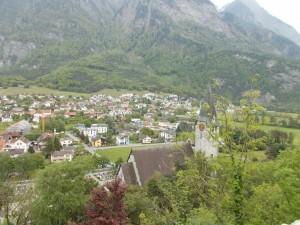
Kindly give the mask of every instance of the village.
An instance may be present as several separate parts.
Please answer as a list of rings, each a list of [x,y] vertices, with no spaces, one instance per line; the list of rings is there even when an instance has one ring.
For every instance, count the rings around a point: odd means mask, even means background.
[[[111,146],[121,146],[139,144],[167,143],[176,141],[176,131],[181,121],[185,121],[184,131],[192,131],[193,127],[193,119],[197,119],[197,111],[199,107],[199,102],[194,99],[180,97],[174,94],[162,96],[152,93],[148,93],[141,96],[131,93],[127,93],[116,97],[100,94],[94,95],[88,98],[57,95],[29,95],[1,96],[1,105],[0,118],[3,129],[0,142],[0,152],[9,152],[13,158],[15,158],[27,152],[41,152],[53,162],[72,160],[76,153],[76,148],[81,141],[87,150],[93,153],[95,149]],[[46,148],[48,138],[56,136],[59,141],[58,149],[51,149],[48,156],[42,149]]]
[[[137,188],[150,187],[158,174],[163,175],[168,179],[176,173],[184,172],[188,163],[194,161],[198,165],[230,159],[232,154],[221,147],[227,140],[220,138],[220,121],[217,112],[222,112],[215,103],[210,84],[208,84],[204,100],[200,102],[195,99],[180,97],[174,94],[162,96],[152,93],[145,94],[141,96],[129,93],[114,97],[102,94],[94,95],[89,98],[57,95],[27,95],[1,96],[1,112],[0,157],[3,170],[0,175],[4,181],[0,187],[0,196],[3,200],[0,212],[0,222],[24,220],[26,225],[29,220],[30,211],[39,199],[40,191],[46,190],[51,199],[51,204],[47,201],[42,208],[52,210],[53,205],[64,206],[69,201],[80,201],[80,205],[86,203],[78,198],[64,199],[60,197],[54,201],[56,195],[47,190],[51,190],[63,197],[67,186],[70,192],[78,190],[74,197],[84,193],[84,186],[103,188],[103,190],[111,184],[117,183]],[[260,141],[253,147],[255,154],[249,159],[250,163],[262,163],[275,158],[294,141],[294,134],[273,130],[268,134],[256,127],[256,139]],[[236,107],[230,104],[225,106],[224,110],[227,115],[233,116],[234,122],[239,123],[241,112],[245,109],[251,116],[251,121],[240,121],[253,126],[275,120],[265,114],[256,115],[258,107],[248,110],[243,105]],[[101,154],[106,150],[111,154],[116,148],[118,156],[127,148],[126,156],[115,161],[109,159]],[[276,119],[276,122],[287,121],[287,125],[292,125],[294,120]],[[53,217],[56,222],[62,219],[60,214],[54,213]],[[244,160],[248,155],[248,151],[238,153]],[[257,158],[261,153],[266,155],[262,158]],[[236,135],[231,135],[233,144]],[[236,134],[240,132],[237,126]],[[245,147],[242,143],[238,147]],[[82,185],[80,189],[76,187]]]

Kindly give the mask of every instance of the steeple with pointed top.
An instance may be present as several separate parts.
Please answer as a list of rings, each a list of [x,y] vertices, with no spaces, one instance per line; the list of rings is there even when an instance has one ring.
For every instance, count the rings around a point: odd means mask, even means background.
[[[199,119],[195,124],[195,150],[204,152],[206,156],[211,156],[213,157],[218,155],[218,151],[217,144],[214,140],[212,136],[219,132],[219,124],[217,120],[217,115],[210,83],[208,83],[204,103],[200,105]]]
[[[199,116],[200,114],[200,116],[199,120],[202,122],[210,123],[217,118],[217,115],[214,103],[213,96],[210,83],[208,83],[207,88],[206,95],[204,101],[204,106],[201,105]]]

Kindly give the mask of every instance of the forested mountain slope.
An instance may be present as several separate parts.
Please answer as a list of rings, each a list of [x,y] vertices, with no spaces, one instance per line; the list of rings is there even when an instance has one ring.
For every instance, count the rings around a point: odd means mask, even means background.
[[[300,48],[291,41],[268,29],[238,20],[235,16],[219,13],[214,5],[208,0],[81,0],[0,0],[0,70],[2,86],[9,86],[13,83],[24,83],[23,76],[30,83],[35,82],[55,89],[90,92],[94,92],[104,88],[128,88],[134,90],[141,88],[156,91],[174,92],[191,96],[201,97],[202,91],[207,82],[213,78],[217,79],[222,91],[237,100],[243,91],[249,88],[249,82],[252,76],[257,73],[261,75],[259,86],[265,96],[273,96],[266,99],[268,103],[273,99],[272,106],[282,106],[286,109],[296,110],[300,88]],[[289,102],[285,100],[289,95]]]

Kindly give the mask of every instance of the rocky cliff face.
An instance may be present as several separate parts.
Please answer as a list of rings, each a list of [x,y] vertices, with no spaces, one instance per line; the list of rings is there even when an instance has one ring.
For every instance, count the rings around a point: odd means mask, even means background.
[[[237,0],[232,3],[226,6],[224,10],[224,13],[230,14],[234,16],[239,20],[248,23],[252,24],[258,27],[273,31],[276,34],[286,38],[292,41],[300,47],[300,35],[294,28],[273,16],[269,14],[266,10],[259,6],[259,4],[254,0]]]
[[[278,20],[270,16],[252,0],[239,0],[227,7],[224,11],[226,15],[222,16],[209,0],[66,0],[62,1],[56,0],[2,0],[0,6],[0,58],[2,67],[14,65],[19,66],[30,63],[26,58],[32,53],[41,55],[50,52],[49,48],[67,43],[78,50],[77,56],[69,56],[65,58],[75,58],[101,51],[101,49],[116,48],[122,38],[135,36],[134,40],[128,40],[132,42],[143,36],[151,30],[155,31],[165,27],[173,32],[181,32],[181,36],[185,39],[192,37],[193,41],[205,43],[213,47],[246,51],[267,52],[281,56],[300,60],[300,48],[296,47],[286,39],[281,37],[282,33],[296,37],[287,25],[275,26]],[[256,25],[250,28],[245,22],[245,21]],[[229,14],[235,16],[234,21],[230,18]]]

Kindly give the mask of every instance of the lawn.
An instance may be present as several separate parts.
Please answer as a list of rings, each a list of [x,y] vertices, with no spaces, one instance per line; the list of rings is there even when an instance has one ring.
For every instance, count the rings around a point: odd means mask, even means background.
[[[114,163],[120,158],[122,158],[124,162],[127,161],[129,155],[132,148],[130,147],[121,147],[119,148],[114,148],[101,150],[97,150],[96,153],[107,158],[112,162]]]
[[[160,144],[154,145],[150,145],[152,146],[147,145],[143,145],[141,144],[140,146],[130,147],[122,147],[114,148],[100,149],[96,150],[96,153],[107,158],[112,162],[114,163],[120,158],[122,158],[124,162],[126,162],[130,153],[131,149],[139,149],[144,148],[155,147],[159,145]]]
[[[0,124],[0,133],[1,133],[5,132],[7,127],[8,127],[13,123],[3,122],[1,123]]]

